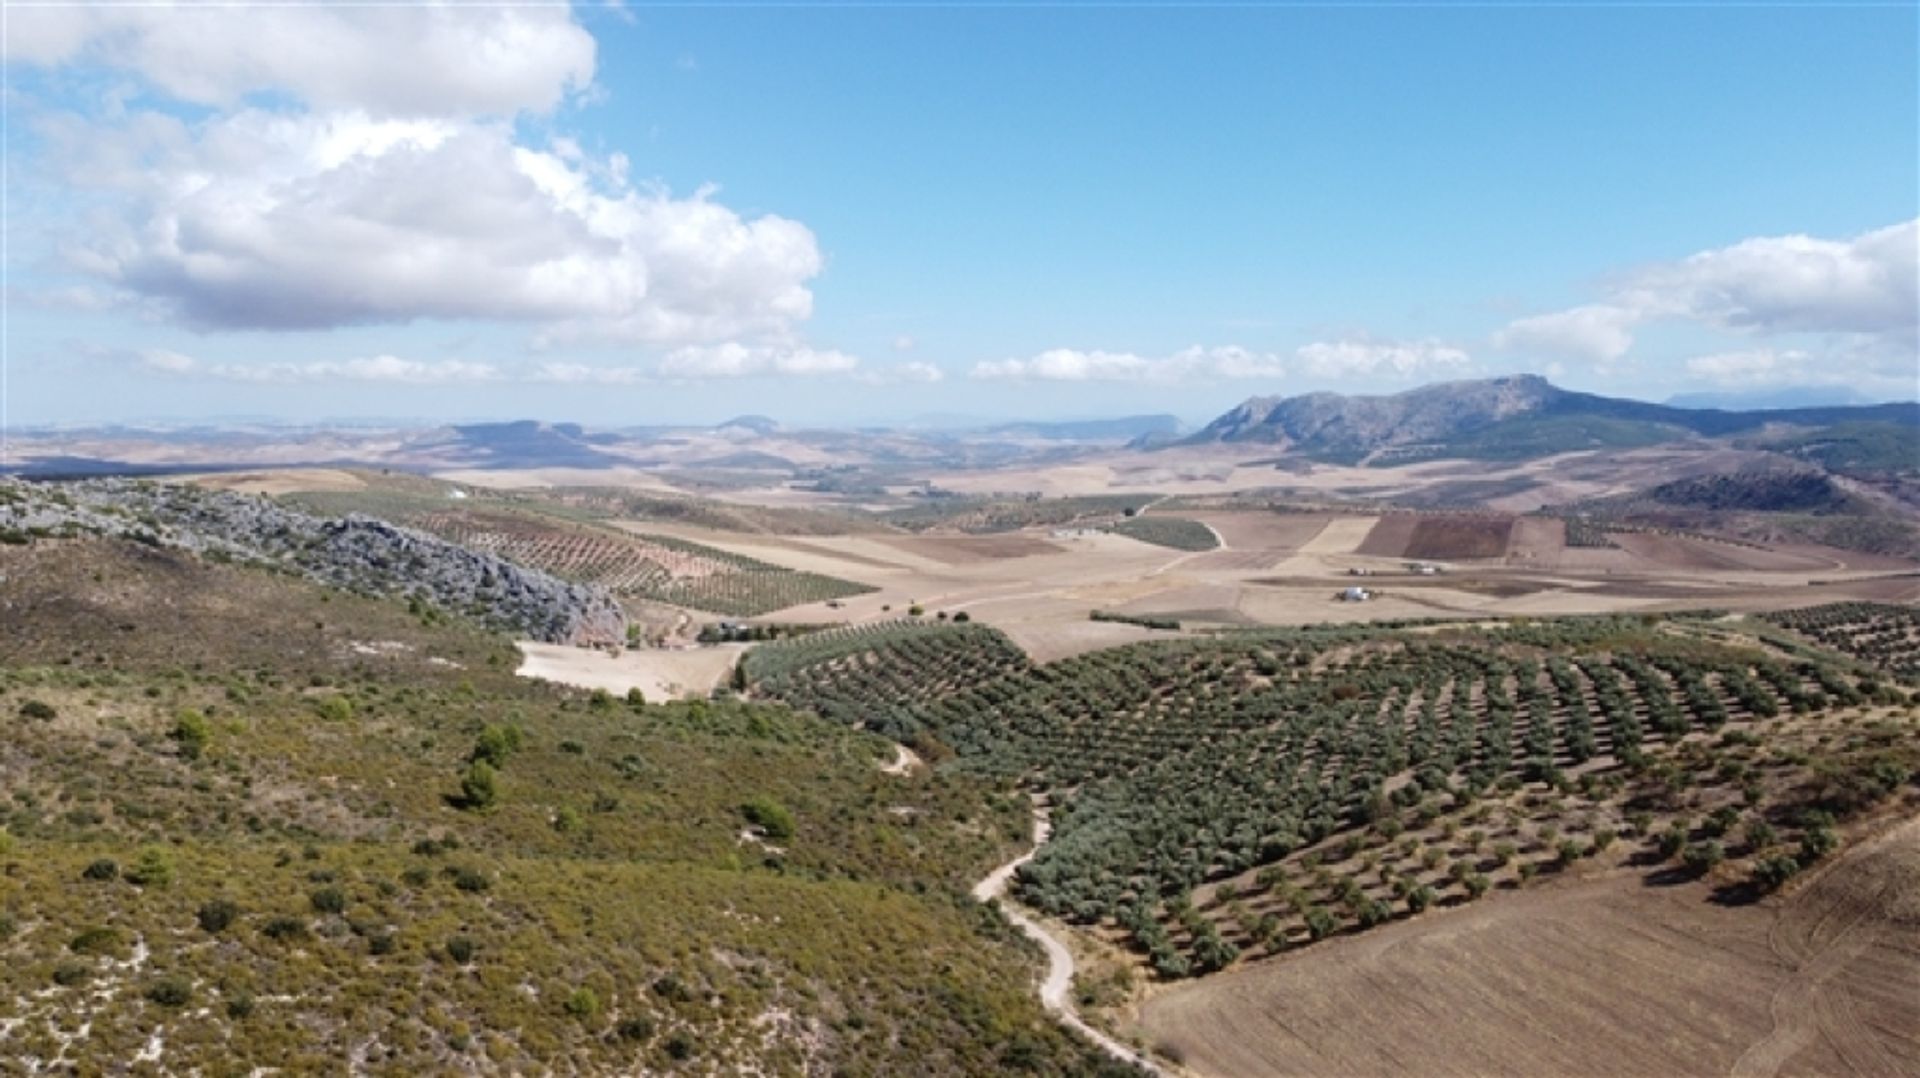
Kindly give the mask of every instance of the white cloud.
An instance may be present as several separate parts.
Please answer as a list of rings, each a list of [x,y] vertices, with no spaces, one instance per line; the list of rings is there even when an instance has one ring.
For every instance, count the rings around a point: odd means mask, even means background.
[[[173,376],[224,381],[276,384],[332,382],[357,382],[414,385],[436,385],[498,381],[502,376],[500,370],[489,364],[457,360],[419,361],[388,355],[341,360],[259,363],[207,363],[181,353],[167,350],[145,350],[134,355],[138,363],[150,372]]]
[[[891,343],[894,350],[903,352],[910,351],[916,347],[916,340],[912,335],[902,334],[896,336]]]
[[[902,362],[874,370],[864,371],[856,376],[859,381],[868,385],[931,384],[943,381],[945,376],[941,368],[929,362],[916,360]]]
[[[118,288],[156,300],[195,328],[307,329],[431,318],[529,321],[544,324],[546,343],[585,339],[666,345],[788,335],[813,309],[807,282],[823,268],[819,249],[806,226],[772,215],[748,220],[715,201],[709,188],[683,198],[627,186],[618,160],[592,161],[571,144],[549,153],[517,145],[507,124],[448,120],[379,120],[362,113],[295,116],[250,109],[191,130],[151,116],[111,129],[76,119],[46,125],[75,177],[118,200],[119,213],[69,253],[73,264]]]
[[[567,362],[546,362],[535,367],[529,376],[529,381],[570,385],[635,385],[653,381],[650,372],[642,368],[629,366],[606,367]]]
[[[135,73],[158,90],[178,100],[209,106],[235,106],[250,94],[281,90],[320,108],[365,110],[382,116],[505,116],[524,110],[547,111],[590,85],[595,67],[595,42],[566,5],[514,6],[422,3],[331,8],[325,4],[232,6],[72,6],[16,10],[9,17],[7,60],[37,66],[94,64]]]
[[[735,340],[715,345],[685,347],[670,353],[658,363],[659,376],[676,379],[715,379],[775,375],[804,376],[851,373],[859,364],[858,358],[841,351],[771,345],[749,345]]]
[[[1796,332],[1899,333],[1912,337],[1920,314],[1920,218],[1838,242],[1802,235],[1749,239],[1725,248],[1702,252],[1675,263],[1653,266],[1632,276],[1624,293],[1635,306],[1653,315],[1675,315],[1720,327],[1774,333]]]
[[[1053,349],[1025,359],[1013,358],[975,363],[969,377],[982,380],[1087,382],[1091,381],[1176,383],[1180,382],[1237,379],[1278,378],[1285,372],[1279,357],[1234,346],[1203,347],[1193,346],[1165,357],[1148,358],[1134,353]]]
[[[1797,235],[1755,238],[1627,273],[1605,302],[1516,320],[1493,336],[1498,347],[1607,363],[1620,358],[1632,347],[1634,327],[1654,320],[1675,320],[1762,336],[1797,333],[1824,333],[1849,335],[1904,351],[1909,358],[1920,337],[1920,218],[1840,241]]]
[[[1563,311],[1518,319],[1493,335],[1493,342],[1497,348],[1582,360],[1601,365],[1610,363],[1626,354],[1633,344],[1632,328],[1643,319],[1638,312],[1617,306],[1597,304],[1578,307]]]
[[[1401,377],[1429,374],[1439,370],[1459,370],[1469,366],[1470,358],[1466,352],[1431,338],[1409,342],[1377,341],[1363,336],[1332,342],[1314,342],[1297,349],[1297,355],[1311,374],[1329,378],[1341,378],[1365,375],[1387,374]]]

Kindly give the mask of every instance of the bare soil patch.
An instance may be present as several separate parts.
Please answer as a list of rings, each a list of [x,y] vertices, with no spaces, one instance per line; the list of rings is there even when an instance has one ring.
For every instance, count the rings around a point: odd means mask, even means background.
[[[1412,514],[1397,513],[1380,518],[1354,552],[1368,556],[1386,558],[1401,558],[1407,556],[1407,549],[1419,519]]]
[[[1299,547],[1299,553],[1309,555],[1346,554],[1358,552],[1361,545],[1377,524],[1380,518],[1369,516],[1331,518],[1317,535]]]
[[[1201,1074],[1527,1075],[1604,1073],[1622,1075],[1829,1073],[1915,1073],[1920,1066],[1920,894],[1920,822],[1912,821],[1860,847],[1788,897],[1750,906],[1716,906],[1703,883],[1650,887],[1637,872],[1617,872],[1442,911],[1163,992],[1146,1004],[1141,1021],[1149,1036]]]
[[[1804,571],[1835,567],[1832,560],[1683,536],[1642,533],[1617,532],[1609,534],[1612,541],[1623,550],[1662,568],[1701,570]]]
[[[1413,558],[1460,560],[1496,558],[1506,556],[1513,527],[1513,518],[1472,516],[1437,516],[1419,518],[1406,547],[1406,555]]]
[[[1292,551],[1304,546],[1322,531],[1330,518],[1324,515],[1248,511],[1244,512],[1186,512],[1182,515],[1214,527],[1230,549]]]
[[[523,641],[517,645],[525,658],[516,673],[585,689],[602,689],[620,696],[637,687],[649,701],[706,697],[726,676],[744,648],[736,644],[678,649],[640,649],[614,655],[604,651]]]
[[[1566,524],[1564,520],[1547,517],[1520,517],[1515,519],[1509,542],[1508,559],[1515,564],[1536,567],[1550,567],[1556,565],[1566,548]]]
[[[887,537],[881,541],[900,549],[949,565],[964,565],[997,560],[1060,553],[1063,547],[1027,533],[976,537],[946,536],[919,536]]]
[[[208,489],[275,496],[299,492],[352,492],[365,489],[368,485],[361,477],[341,469],[277,469],[261,471],[214,473],[181,477],[183,481]]]

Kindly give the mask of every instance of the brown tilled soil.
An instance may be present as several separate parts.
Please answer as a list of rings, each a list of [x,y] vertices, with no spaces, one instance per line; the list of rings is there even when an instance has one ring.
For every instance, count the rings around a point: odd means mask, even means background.
[[[1677,569],[1788,571],[1814,571],[1837,568],[1833,560],[1805,554],[1793,554],[1684,536],[1620,532],[1609,535],[1615,545],[1654,566]]]
[[[1638,872],[1615,872],[1434,913],[1166,991],[1144,1006],[1143,1025],[1150,1040],[1200,1074],[1491,1075],[1920,1074],[1920,820],[1910,819],[1853,850],[1787,896],[1745,906],[1716,906],[1704,884],[1652,885]]]
[[[1054,543],[1030,534],[1014,534],[987,536],[920,536],[884,537],[881,541],[910,553],[950,565],[963,565],[995,560],[1058,553],[1063,549]]]
[[[1230,550],[1253,550],[1292,551],[1304,546],[1325,528],[1329,517],[1316,514],[1278,513],[1267,511],[1246,511],[1242,512],[1189,512],[1182,515],[1209,525],[1219,533]]]
[[[1368,533],[1355,552],[1363,555],[1387,558],[1406,558],[1408,545],[1421,518],[1411,513],[1394,513],[1382,517]]]
[[[1557,564],[1566,547],[1566,525],[1564,520],[1546,517],[1520,517],[1515,519],[1507,557],[1515,565],[1539,568],[1551,567]]]
[[[1416,525],[1406,546],[1406,556],[1414,558],[1451,560],[1500,558],[1507,554],[1509,541],[1513,528],[1513,519],[1508,517],[1454,516],[1422,517]]]

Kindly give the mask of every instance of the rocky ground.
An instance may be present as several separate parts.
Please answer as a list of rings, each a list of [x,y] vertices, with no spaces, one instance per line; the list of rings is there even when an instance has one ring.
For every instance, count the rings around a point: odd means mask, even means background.
[[[111,536],[193,551],[206,557],[273,565],[321,583],[364,594],[406,597],[429,609],[453,612],[547,643],[614,644],[625,640],[626,617],[610,593],[597,587],[569,582],[412,530],[358,514],[330,520],[292,511],[264,497],[121,479],[103,479],[55,484],[0,480],[0,541],[23,542],[41,538],[90,535]]]

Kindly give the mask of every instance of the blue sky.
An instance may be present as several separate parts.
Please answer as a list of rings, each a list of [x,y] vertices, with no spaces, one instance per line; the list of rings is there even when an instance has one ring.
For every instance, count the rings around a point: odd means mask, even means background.
[[[1168,411],[1200,419],[1257,392],[1388,391],[1440,379],[1534,370],[1578,388],[1658,399],[1677,392],[1837,385],[1877,399],[1915,394],[1916,215],[1920,209],[1920,23],[1916,7],[1149,8],[499,9],[8,10],[9,370],[11,419],[17,423],[222,415],[550,418],[602,423],[708,421],[751,410],[798,422],[874,422],[936,412],[1032,417]]]

